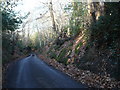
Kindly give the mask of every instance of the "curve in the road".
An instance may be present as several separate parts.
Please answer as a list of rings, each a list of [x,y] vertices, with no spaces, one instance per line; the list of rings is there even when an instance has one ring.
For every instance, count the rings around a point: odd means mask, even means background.
[[[6,88],[86,88],[86,86],[78,83],[78,82],[75,81],[70,78],[70,77],[63,73],[55,69],[50,66],[49,66],[41,60],[35,55],[32,55],[31,53],[31,55],[21,60],[17,61],[13,63],[8,67],[6,79],[6,84],[3,86]]]

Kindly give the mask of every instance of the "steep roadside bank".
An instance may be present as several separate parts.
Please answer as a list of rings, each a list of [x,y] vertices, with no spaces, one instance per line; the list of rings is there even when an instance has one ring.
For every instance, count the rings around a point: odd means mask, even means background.
[[[75,80],[81,83],[88,85],[89,87],[102,88],[120,88],[120,82],[118,82],[114,79],[109,77],[110,76],[101,76],[93,73],[87,70],[83,70],[79,69],[74,65],[68,65],[66,66],[60,63],[53,59],[49,59],[46,57],[42,55],[39,55],[39,57],[43,60],[49,65],[50,65],[59,70],[65,73],[71,77]]]

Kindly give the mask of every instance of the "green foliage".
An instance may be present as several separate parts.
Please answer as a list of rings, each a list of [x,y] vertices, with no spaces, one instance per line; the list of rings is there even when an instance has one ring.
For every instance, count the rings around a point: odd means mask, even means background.
[[[2,53],[2,63],[3,65],[10,62],[12,55],[8,53],[10,52],[9,51],[7,52],[3,50]]]
[[[59,45],[55,45],[54,48],[55,50],[59,50],[60,46]]]
[[[82,42],[78,43],[78,44],[75,49],[75,54],[77,54],[78,56],[79,52],[80,47],[84,44]]]
[[[70,47],[74,45],[73,44],[72,41],[69,45]]]
[[[118,5],[116,2],[116,6],[117,7],[112,7],[112,5],[114,6],[115,3],[111,4],[108,4],[107,2],[107,6],[112,8],[109,8],[109,10],[107,9],[105,16],[100,16],[98,21],[97,22],[92,24],[91,26],[92,34],[91,32],[91,37],[92,41],[100,45],[101,44],[103,44],[107,42],[107,45],[109,45],[119,37],[120,31],[120,17],[117,11],[118,11]]]
[[[12,57],[11,53],[12,54],[13,54],[15,50],[16,46],[17,47],[21,48],[22,44],[21,46],[21,40],[19,43],[19,40],[17,38],[18,35],[14,32],[15,30],[19,28],[19,27],[22,22],[22,21],[21,17],[17,15],[19,13],[14,12],[13,8],[17,5],[14,1],[1,1],[0,4],[0,12],[2,16],[2,51],[3,49],[2,56],[3,57],[2,60],[4,65],[5,63],[9,62]]]
[[[13,30],[18,29],[19,26],[22,22],[21,17],[17,16],[17,12],[16,14],[13,10],[13,6],[14,4],[10,5],[12,4],[10,2],[6,2],[2,1],[4,2],[0,2],[0,13],[2,13],[2,31],[10,30],[11,31],[15,31]],[[15,4],[15,5],[16,5],[17,4]]]
[[[91,54],[91,53],[87,53],[89,51],[90,51],[89,47],[90,48],[95,46],[95,50],[99,52],[105,52],[104,54],[100,53],[99,54],[101,58],[104,58],[104,60],[107,64],[107,65],[102,67],[106,68],[106,72],[110,74],[112,76],[110,77],[118,78],[116,79],[120,80],[118,68],[120,68],[119,65],[119,61],[120,57],[118,53],[120,48],[119,42],[120,40],[119,36],[120,34],[120,12],[119,14],[120,3],[116,3],[118,2],[114,3],[104,3],[105,7],[105,12],[104,16],[100,16],[98,20],[97,21],[92,23],[90,28],[91,32],[90,32],[91,34],[89,43],[87,45],[87,49],[88,49],[86,56],[88,55],[89,56],[91,55],[91,58],[88,59],[95,59]],[[92,70],[92,68],[95,62],[94,61],[93,60],[93,65],[90,65],[90,67],[88,69]],[[100,60],[98,61],[96,61],[97,64],[98,62],[98,64],[102,61]],[[91,60],[85,60],[88,62]],[[97,67],[95,70],[98,71]],[[108,53],[109,51],[109,55]]]
[[[2,25],[3,23],[2,28],[3,32],[5,30],[15,31],[13,30],[18,29],[19,24],[22,23],[21,19],[20,21],[18,17],[17,20],[15,16],[14,15],[16,14],[12,13],[9,13],[5,11],[2,11]]]
[[[71,15],[68,27],[70,28],[70,35],[74,37],[75,36],[79,34],[83,29],[85,23],[84,19],[85,15],[86,17],[87,11],[85,4],[80,2],[73,2],[73,4],[69,5],[68,4],[67,11],[70,10],[72,12]],[[66,8],[65,9],[66,11]]]
[[[68,51],[64,48],[63,48],[59,55],[56,57],[57,61],[61,63],[66,64],[67,62],[67,58],[65,56],[67,52]]]
[[[52,51],[51,51],[49,55],[51,59],[56,59],[56,53]]]

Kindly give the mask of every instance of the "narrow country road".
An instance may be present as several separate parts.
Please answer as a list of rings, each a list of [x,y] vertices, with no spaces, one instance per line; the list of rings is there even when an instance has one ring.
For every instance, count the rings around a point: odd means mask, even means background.
[[[10,65],[8,70],[7,71],[6,80],[6,84],[2,86],[4,87],[2,88],[85,88],[85,86],[81,84],[78,83],[70,78],[70,77],[63,73],[55,69],[52,68],[54,67],[49,66],[41,60],[35,55],[32,55],[31,53],[31,55],[21,60],[15,62]]]

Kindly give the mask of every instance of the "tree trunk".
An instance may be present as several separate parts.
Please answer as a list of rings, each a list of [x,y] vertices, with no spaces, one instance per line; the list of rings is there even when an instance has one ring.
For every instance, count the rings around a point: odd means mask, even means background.
[[[57,33],[57,28],[56,27],[55,20],[53,12],[53,7],[52,0],[50,2],[50,3],[49,7],[51,19],[52,19],[52,26],[53,30]]]
[[[103,16],[104,14],[104,3],[100,1],[98,2],[94,2],[91,0],[88,2],[88,13],[90,14],[92,22],[96,22],[99,18],[99,16]]]

